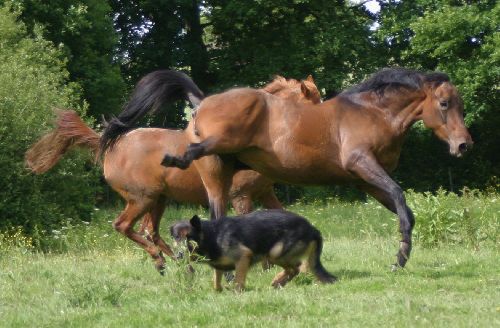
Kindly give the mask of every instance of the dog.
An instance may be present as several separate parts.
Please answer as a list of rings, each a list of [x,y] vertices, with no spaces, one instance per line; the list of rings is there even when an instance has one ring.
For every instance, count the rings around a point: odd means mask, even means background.
[[[262,210],[234,217],[225,217],[213,221],[202,220],[196,215],[192,217],[190,221],[182,221],[171,226],[170,233],[176,241],[187,240],[188,248],[191,254],[198,254],[205,258],[208,264],[215,269],[214,280],[214,288],[218,291],[222,291],[221,282],[222,276],[225,271],[235,270],[235,287],[238,292],[244,290],[247,273],[251,265],[264,260],[281,267],[285,270],[276,275],[271,283],[273,287],[282,287],[299,273],[302,264],[305,271],[309,268],[321,283],[334,283],[337,279],[324,268],[320,260],[323,241],[320,232],[304,218],[296,214],[282,210]]]

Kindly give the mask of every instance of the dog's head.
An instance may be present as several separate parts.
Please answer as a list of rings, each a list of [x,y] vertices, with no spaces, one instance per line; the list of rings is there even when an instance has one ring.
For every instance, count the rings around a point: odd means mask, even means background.
[[[176,244],[186,240],[187,236],[190,232],[191,230],[191,226],[189,222],[187,221],[181,221],[174,224],[170,227],[170,232],[171,236],[175,241]]]
[[[203,234],[202,235],[201,219],[195,214],[190,221],[182,221],[175,224],[170,227],[170,231],[171,235],[177,243],[187,240],[187,245],[188,249],[191,253],[195,251],[198,245],[201,243]]]

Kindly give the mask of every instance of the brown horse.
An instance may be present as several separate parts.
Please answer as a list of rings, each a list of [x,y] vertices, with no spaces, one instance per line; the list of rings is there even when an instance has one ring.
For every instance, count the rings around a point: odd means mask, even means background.
[[[321,104],[296,104],[253,89],[234,89],[204,99],[198,109],[194,123],[188,127],[187,132],[192,143],[183,156],[178,157],[167,154],[163,161],[164,165],[185,168],[195,159],[201,159],[195,162],[207,190],[212,210],[211,214],[216,218],[224,215],[229,182],[236,163],[240,162],[274,180],[295,184],[319,184],[352,183],[375,198],[390,210],[398,215],[402,237],[395,267],[404,267],[410,255],[412,230],[414,225],[414,217],[406,203],[402,189],[388,174],[396,168],[404,138],[409,128],[419,119],[441,139],[449,144],[451,154],[459,158],[472,144],[472,140],[464,124],[463,115],[463,103],[456,88],[445,73],[426,73],[399,68],[380,70],[366,81]]]
[[[159,247],[163,253],[173,257],[172,251],[159,235],[158,226],[168,200],[208,206],[208,198],[199,174],[194,166],[186,170],[180,170],[176,168],[164,168],[160,163],[165,153],[183,154],[189,142],[183,131],[153,128],[144,128],[131,131],[122,137],[115,146],[104,154],[103,163],[104,175],[109,185],[125,199],[127,206],[113,224],[116,229],[140,245],[155,259],[157,268],[161,271],[165,261],[155,246]],[[85,124],[75,111],[59,111],[56,128],[38,141],[26,154],[26,163],[37,174],[45,172],[55,165],[66,152],[74,146],[82,146],[90,149],[95,154],[99,153],[99,143],[101,136]],[[254,201],[258,201],[266,208],[283,208],[273,191],[273,181],[252,170],[242,170],[233,176],[230,192],[230,199],[237,213],[242,214],[252,211]],[[263,90],[294,101],[306,103],[320,103],[319,92],[310,76],[306,81],[287,80],[278,76],[274,81],[265,86]],[[140,233],[146,231],[149,235],[150,241],[145,240],[141,235],[133,231],[134,224],[143,215]],[[162,73],[154,72],[155,76],[164,76],[170,73]],[[144,79],[151,78],[145,75]]]

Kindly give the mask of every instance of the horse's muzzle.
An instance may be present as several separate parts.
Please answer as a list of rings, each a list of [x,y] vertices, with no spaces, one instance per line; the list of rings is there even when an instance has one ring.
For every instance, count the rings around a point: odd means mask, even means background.
[[[469,138],[468,139],[462,140],[458,142],[450,142],[450,153],[451,155],[459,158],[463,156],[466,152],[472,149],[473,145],[473,141]]]

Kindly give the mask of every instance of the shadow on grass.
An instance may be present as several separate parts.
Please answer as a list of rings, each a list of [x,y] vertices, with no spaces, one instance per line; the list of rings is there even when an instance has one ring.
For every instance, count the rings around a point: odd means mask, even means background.
[[[369,277],[373,275],[373,273],[367,271],[347,270],[343,269],[345,270],[340,270],[335,272],[334,275],[341,280],[351,280],[365,278]]]
[[[338,281],[345,281],[365,278],[373,276],[373,274],[369,272],[364,271],[344,270],[339,270],[334,272],[330,272],[336,277],[337,277]],[[304,273],[300,274],[295,278],[293,279],[293,283],[297,285],[308,285],[312,284],[317,281],[317,280],[312,273],[309,272],[305,274]]]
[[[480,276],[480,272],[477,272],[476,268],[478,264],[473,262],[467,262],[454,265],[445,263],[441,263],[438,265],[426,265],[422,266],[422,269],[413,274],[426,278],[435,279],[440,279],[450,277],[471,278]]]

